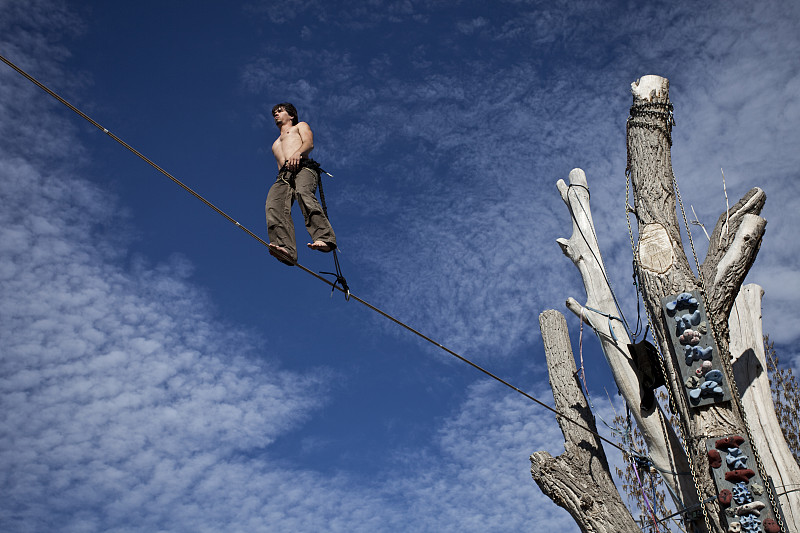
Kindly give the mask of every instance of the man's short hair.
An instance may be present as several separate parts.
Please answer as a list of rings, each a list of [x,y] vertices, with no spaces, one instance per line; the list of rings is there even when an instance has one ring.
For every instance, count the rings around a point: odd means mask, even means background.
[[[276,105],[272,108],[272,114],[281,109],[286,111],[292,118],[292,124],[295,125],[298,123],[298,114],[296,109],[291,103],[286,102],[280,103]]]

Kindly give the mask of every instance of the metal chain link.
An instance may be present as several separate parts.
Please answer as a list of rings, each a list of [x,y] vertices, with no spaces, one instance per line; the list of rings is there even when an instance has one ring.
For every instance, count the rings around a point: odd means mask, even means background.
[[[654,124],[641,123],[635,126],[653,131],[657,131],[663,134],[666,138],[669,146],[672,147],[672,138],[671,133],[672,127],[675,123],[673,113],[673,106],[671,103],[651,102],[636,104],[631,106],[628,121],[628,127],[630,127],[630,121],[641,116],[656,119],[666,119],[667,124],[666,127]]]
[[[700,505],[707,531],[712,532],[713,530],[707,510],[705,505],[703,505],[704,495],[700,485],[694,459],[688,444],[691,439],[687,437],[688,430],[682,423],[678,425],[681,435],[681,446],[688,460],[690,471]],[[679,411],[671,385],[666,388],[669,401],[670,409],[673,413],[679,413]],[[658,342],[654,337],[656,347],[659,357],[659,362],[662,372],[665,376],[669,375],[665,366],[664,355]],[[645,308],[648,322],[653,332],[652,318],[647,305]],[[675,394],[679,393],[675,390]]]
[[[788,533],[779,511],[779,504],[768,480],[766,470],[754,443],[750,426],[738,392],[738,387],[734,378],[730,358],[730,349],[728,343],[728,364],[722,365],[731,387],[733,400],[741,416],[750,446],[756,461],[757,467],[773,510],[777,522],[782,532]],[[698,280],[704,301],[708,301],[704,280],[686,216],[676,179],[673,173],[672,181],[690,243],[698,273]],[[709,327],[717,344],[718,350],[721,345],[719,336],[712,320],[709,320]]]

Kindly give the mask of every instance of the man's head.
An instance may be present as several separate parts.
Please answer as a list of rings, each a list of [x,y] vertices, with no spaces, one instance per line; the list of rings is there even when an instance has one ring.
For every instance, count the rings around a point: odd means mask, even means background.
[[[298,123],[298,114],[296,109],[291,103],[286,102],[275,105],[272,109],[273,118],[277,112],[286,111],[288,115],[292,118],[292,124],[295,125]]]

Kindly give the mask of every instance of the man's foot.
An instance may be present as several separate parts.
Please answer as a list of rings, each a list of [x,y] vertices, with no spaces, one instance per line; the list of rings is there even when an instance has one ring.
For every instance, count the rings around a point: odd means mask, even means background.
[[[311,250],[317,250],[323,252],[328,252],[332,251],[335,247],[321,240],[314,241],[316,242],[306,244]]]
[[[270,243],[268,246],[268,250],[271,255],[283,263],[289,266],[295,266],[297,261],[292,258],[289,252],[286,248]]]

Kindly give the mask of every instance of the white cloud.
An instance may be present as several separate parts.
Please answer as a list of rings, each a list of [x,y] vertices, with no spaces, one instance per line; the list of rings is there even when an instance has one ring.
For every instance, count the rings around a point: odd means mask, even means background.
[[[96,224],[116,224],[109,196],[80,179],[63,174],[45,176],[34,168],[5,160],[2,169],[2,265],[0,323],[3,409],[0,461],[4,466],[5,507],[15,513],[4,513],[4,528],[40,530],[51,520],[63,522],[63,531],[79,531],[82,514],[91,513],[95,531],[139,523],[150,510],[156,516],[163,511],[151,507],[186,497],[196,506],[193,485],[204,482],[207,469],[215,465],[244,462],[237,455],[266,447],[281,433],[306,421],[324,399],[323,375],[291,373],[264,362],[254,349],[258,342],[211,320],[209,305],[202,293],[179,276],[184,267],[179,263],[125,272],[116,258],[94,242]]]
[[[797,38],[791,29],[798,16],[794,8],[772,23],[775,10],[765,5],[752,14],[746,5],[713,4],[698,12],[676,4],[643,11],[599,10],[594,3],[572,4],[557,16],[535,5],[508,3],[505,14],[537,35],[547,30],[547,40],[506,29],[512,44],[493,44],[500,21],[488,15],[463,19],[459,28],[480,19],[481,31],[460,40],[451,33],[428,33],[424,65],[388,54],[385,43],[375,42],[375,53],[395,70],[380,70],[380,83],[360,74],[358,53],[325,51],[318,57],[306,50],[266,51],[267,58],[280,57],[290,79],[307,79],[318,98],[308,99],[306,90],[295,91],[333,143],[321,143],[317,154],[332,168],[348,169],[330,200],[333,212],[365,223],[346,232],[345,248],[355,262],[380,271],[382,303],[457,349],[469,347],[495,355],[494,346],[523,347],[535,338],[527,318],[546,307],[560,307],[567,295],[581,296],[576,276],[553,240],[570,232],[566,210],[561,206],[553,183],[578,165],[587,171],[599,237],[614,285],[630,314],[635,310],[630,274],[631,254],[624,217],[625,120],[630,99],[627,86],[637,77],[655,71],[671,78],[677,121],[673,159],[687,210],[691,203],[708,225],[720,212],[719,166],[726,167],[733,202],[754,184],[765,188],[770,198],[765,212],[771,223],[752,281],[762,264],[774,261],[795,265],[794,254],[772,243],[785,242],[794,216],[784,203],[795,183],[787,175],[797,138],[787,117],[796,116],[795,69],[788,68]],[[557,52],[549,42],[555,40],[568,51]],[[439,6],[418,6],[431,14]],[[735,179],[744,172],[753,175],[749,180]],[[481,54],[465,51],[480,45]],[[249,70],[262,71],[255,61]]]
[[[109,197],[78,179],[61,176],[57,192],[48,188],[48,178],[7,164],[3,170],[3,201],[14,208],[2,215],[3,262],[10,270],[0,284],[3,303],[0,330],[3,354],[0,387],[4,405],[0,451],[5,499],[1,528],[19,531],[49,530],[56,522],[60,531],[489,531],[518,530],[534,517],[570,532],[569,520],[554,508],[537,509],[547,501],[529,481],[527,454],[558,438],[550,417],[484,382],[468,392],[459,416],[447,422],[430,449],[402,451],[405,464],[387,464],[385,478],[360,488],[357,475],[343,474],[328,477],[314,471],[289,468],[268,452],[271,441],[307,420],[320,404],[325,375],[289,373],[255,356],[256,340],[211,321],[205,297],[177,274],[187,270],[180,262],[156,268],[139,267],[128,273],[93,244],[92,223],[114,223],[111,211],[95,210],[91,222],[82,217],[92,200],[107,206]],[[74,217],[62,215],[56,207],[70,203]],[[25,205],[19,197],[40,197],[40,202]]]

